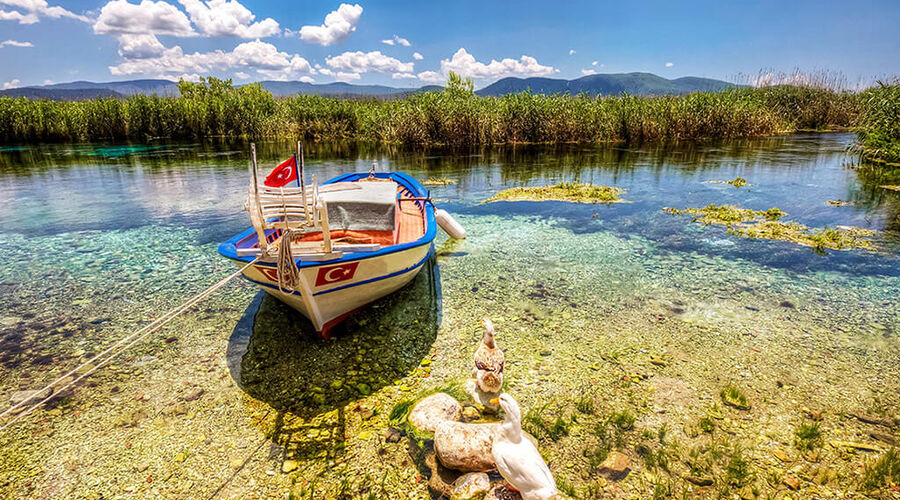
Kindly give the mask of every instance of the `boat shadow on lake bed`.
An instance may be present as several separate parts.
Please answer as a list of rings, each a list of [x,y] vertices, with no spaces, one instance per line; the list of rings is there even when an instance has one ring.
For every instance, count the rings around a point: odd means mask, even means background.
[[[359,311],[337,327],[331,340],[320,339],[307,319],[269,294],[260,292],[247,308],[232,333],[227,350],[228,367],[234,380],[249,395],[272,406],[275,410],[303,417],[310,417],[343,407],[351,401],[367,396],[405,377],[416,368],[431,350],[440,325],[440,280],[438,271],[433,258],[409,285]]]

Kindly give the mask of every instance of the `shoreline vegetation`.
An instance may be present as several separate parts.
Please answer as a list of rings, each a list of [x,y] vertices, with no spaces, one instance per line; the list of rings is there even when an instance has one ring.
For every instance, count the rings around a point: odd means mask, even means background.
[[[414,145],[449,145],[462,146],[536,143],[672,142],[728,139],[777,135],[800,131],[856,130],[860,139],[855,148],[865,158],[884,163],[900,163],[900,79],[857,92],[821,84],[738,87],[716,92],[697,92],[681,96],[635,96],[539,95],[526,92],[498,97],[477,97],[471,81],[452,74],[444,90],[413,95],[398,100],[352,99],[301,95],[277,99],[257,83],[233,88],[230,80],[202,79],[199,83],[179,82],[180,97],[136,95],[124,99],[106,98],[62,102],[0,97],[0,143],[72,141],[182,139],[224,137],[324,140],[351,140]]]

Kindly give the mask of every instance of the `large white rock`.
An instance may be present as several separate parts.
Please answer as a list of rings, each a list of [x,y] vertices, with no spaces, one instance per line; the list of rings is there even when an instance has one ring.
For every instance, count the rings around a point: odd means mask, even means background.
[[[439,392],[423,399],[415,405],[409,415],[408,420],[417,430],[431,433],[435,432],[437,425],[442,422],[447,421],[458,421],[461,417],[463,409],[461,404],[451,396],[443,392]]]
[[[445,421],[438,424],[434,432],[434,446],[437,457],[445,467],[456,470],[470,472],[487,472],[497,469],[491,451],[494,437],[499,424],[473,424]]]

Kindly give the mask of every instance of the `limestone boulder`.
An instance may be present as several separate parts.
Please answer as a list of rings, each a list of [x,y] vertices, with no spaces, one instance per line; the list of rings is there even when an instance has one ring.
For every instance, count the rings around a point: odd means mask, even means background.
[[[439,423],[447,421],[459,421],[463,410],[462,405],[451,396],[442,392],[430,395],[418,402],[413,408],[409,415],[408,420],[418,431],[423,432],[434,433]]]

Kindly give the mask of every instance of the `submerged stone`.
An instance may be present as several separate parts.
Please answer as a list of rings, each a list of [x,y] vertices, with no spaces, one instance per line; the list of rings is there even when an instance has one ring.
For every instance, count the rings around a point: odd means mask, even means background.
[[[490,480],[487,474],[482,472],[477,473],[473,472],[462,475],[454,482],[450,496],[450,500],[482,500],[491,487]]]
[[[444,421],[457,421],[461,417],[463,409],[461,404],[451,396],[442,392],[431,395],[421,400],[414,406],[409,415],[408,420],[418,431],[431,433],[435,432],[437,425]]]
[[[498,424],[473,424],[447,421],[438,424],[434,434],[434,447],[437,457],[444,466],[454,470],[469,472],[488,472],[496,469],[496,464],[492,455],[493,438],[497,430]]]

